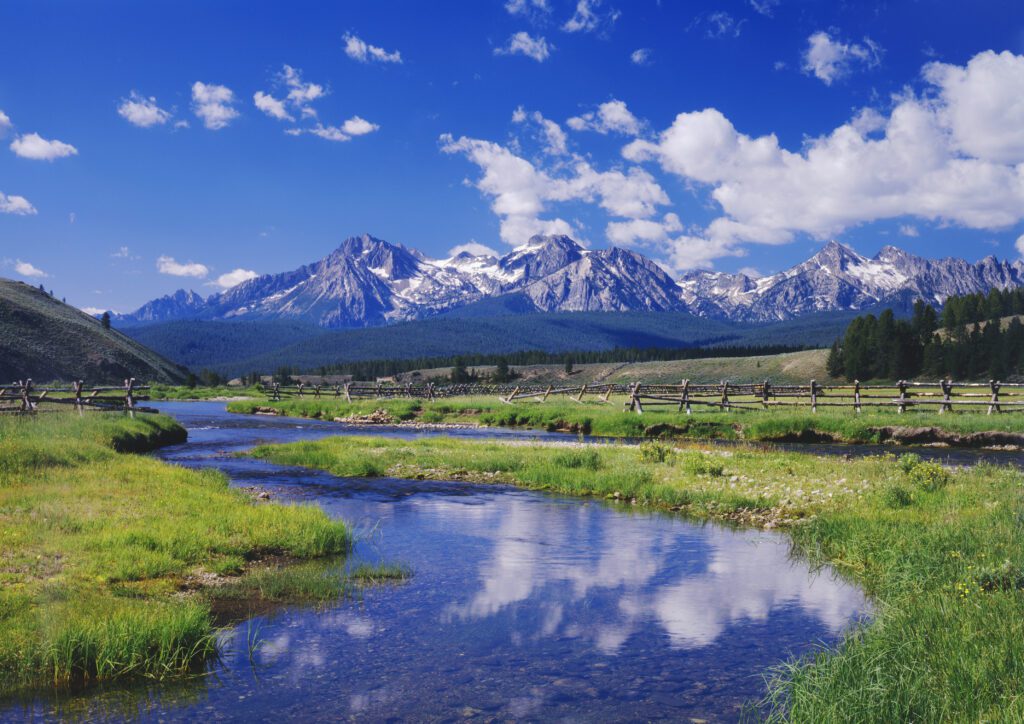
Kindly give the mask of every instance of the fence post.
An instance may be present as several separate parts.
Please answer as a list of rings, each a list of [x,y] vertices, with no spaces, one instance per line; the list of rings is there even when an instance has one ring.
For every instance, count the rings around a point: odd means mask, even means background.
[[[83,407],[81,395],[83,384],[83,380],[73,381],[72,385],[75,397],[74,404],[74,408],[78,411],[80,416],[83,414]]]
[[[680,397],[679,404],[677,408],[677,413],[686,409],[687,414],[690,414],[688,392],[689,381],[686,378],[681,381]]]
[[[31,400],[32,379],[28,379],[21,383],[21,411],[31,411],[33,407]]]
[[[580,392],[577,398],[577,402],[582,402],[583,397],[585,394],[587,390],[587,385],[588,384],[584,383],[581,388]]]
[[[995,380],[990,380],[991,398],[987,414],[1000,413],[1001,409],[999,403],[999,396],[1000,382]]]
[[[641,382],[635,382],[633,390],[633,395],[635,402],[635,410],[638,414],[643,415],[643,410],[642,403],[640,399],[639,393],[641,386]]]
[[[603,397],[602,400],[604,403],[608,402],[614,386],[613,384],[608,384],[607,388]]]
[[[952,412],[951,396],[952,386],[952,382],[947,378],[940,380],[940,386],[943,393],[943,403],[940,407],[939,414],[946,412]]]
[[[723,411],[729,410],[730,408],[729,395],[728,397],[729,384],[727,380],[722,382],[721,396],[721,400],[720,405]]]
[[[280,401],[281,397],[280,396],[280,382],[274,382],[273,387],[273,401]]]
[[[818,391],[817,384],[816,380],[812,379],[810,382],[810,387],[811,409],[812,413],[816,413],[817,409],[817,395]]]
[[[134,397],[133,393],[135,382],[135,378],[125,379],[125,410],[129,415],[130,417],[134,417]]]
[[[542,402],[546,402],[553,389],[551,385],[549,385],[546,390],[542,398]]]
[[[854,400],[855,412],[859,414],[862,412],[861,401],[860,383],[859,380],[854,380]]]
[[[904,414],[906,407],[907,393],[906,395],[907,385],[906,381],[901,379],[898,383],[899,396],[898,403],[898,414]]]
[[[344,391],[347,402],[351,403],[352,399],[351,400],[350,388],[351,382],[346,382],[344,386]]]
[[[762,385],[762,403],[764,409],[768,409],[768,403],[770,395],[771,389],[771,385],[768,379],[765,379]]]
[[[427,386],[427,395],[428,401],[434,401],[434,382],[429,382]]]

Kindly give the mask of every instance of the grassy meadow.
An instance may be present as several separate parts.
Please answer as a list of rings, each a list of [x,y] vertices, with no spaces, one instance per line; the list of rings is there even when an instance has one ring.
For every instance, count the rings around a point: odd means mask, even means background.
[[[709,451],[652,441],[637,447],[614,445],[590,446],[521,444],[429,438],[412,441],[347,437],[256,448],[251,454],[279,463],[320,468],[338,475],[452,479],[509,483],[562,494],[600,496],[624,505],[671,509],[696,517],[782,527],[791,534],[797,554],[833,567],[865,589],[876,605],[875,620],[849,634],[840,646],[771,672],[771,718],[799,721],[1019,721],[1024,718],[1024,476],[1017,470],[984,465],[951,471],[912,456],[884,456],[852,460],[750,450]]]
[[[216,472],[189,470],[118,450],[139,452],[186,438],[185,430],[165,416],[92,413],[84,416],[56,413],[0,418],[0,695],[30,687],[71,685],[135,676],[159,678],[186,674],[215,652],[212,606],[219,591],[238,593],[230,584],[245,585],[247,570],[261,571],[263,590],[273,585],[276,597],[308,597],[312,575],[295,575],[281,580],[259,566],[260,562],[318,558],[346,552],[351,544],[349,530],[314,507],[255,502]],[[250,587],[248,598],[260,599],[261,586]],[[336,575],[331,582],[336,596],[343,579]],[[326,586],[312,586],[321,598]]]
[[[552,397],[547,402],[525,401],[506,404],[494,397],[476,396],[431,401],[408,399],[356,400],[350,403],[340,398],[325,396],[319,399],[306,396],[274,402],[256,399],[231,402],[227,408],[233,412],[250,414],[259,410],[271,410],[283,415],[322,419],[357,418],[383,409],[395,423],[447,423],[503,427],[515,427],[616,437],[672,437],[684,439],[741,439],[766,442],[818,438],[850,443],[880,442],[880,428],[895,426],[931,427],[964,435],[984,431],[1024,433],[1024,413],[1008,413],[990,416],[976,412],[958,412],[942,414],[912,408],[905,413],[867,408],[860,415],[847,408],[822,408],[815,414],[805,407],[722,412],[718,410],[695,407],[692,416],[677,412],[675,407],[648,407],[642,415],[625,411],[622,397],[613,397],[607,405],[591,399],[580,403],[561,397]]]

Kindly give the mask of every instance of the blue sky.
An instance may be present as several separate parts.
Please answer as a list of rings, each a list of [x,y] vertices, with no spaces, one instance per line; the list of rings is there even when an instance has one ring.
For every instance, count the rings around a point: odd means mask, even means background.
[[[258,2],[36,2],[0,5],[0,275],[42,283],[78,306],[124,311],[182,286],[208,294],[249,274],[283,271],[324,256],[347,236],[365,232],[439,256],[470,242],[504,252],[536,231],[567,231],[596,249],[613,243],[639,249],[677,273],[693,267],[771,272],[793,265],[833,236],[870,255],[889,242],[926,256],[1018,257],[1024,208],[1024,5],[1019,2],[813,2],[809,0],[747,0],[725,3],[642,0],[504,0],[469,2],[262,3]]]

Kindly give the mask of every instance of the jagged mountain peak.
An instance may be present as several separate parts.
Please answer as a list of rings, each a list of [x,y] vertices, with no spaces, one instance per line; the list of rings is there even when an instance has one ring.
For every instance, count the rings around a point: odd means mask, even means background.
[[[367,326],[424,318],[489,299],[518,300],[513,304],[492,305],[496,309],[559,311],[688,311],[697,315],[747,321],[784,319],[812,312],[865,309],[919,298],[940,304],[953,295],[1024,284],[1024,264],[988,257],[972,264],[962,259],[927,260],[888,244],[870,259],[836,240],[828,241],[811,258],[782,272],[754,279],[747,275],[712,271],[687,272],[676,282],[661,266],[637,251],[613,247],[591,251],[565,235],[538,235],[500,258],[463,252],[445,260],[431,260],[414,249],[365,234],[348,238],[323,259],[288,272],[260,276],[204,300],[198,293],[184,289],[148,303],[120,320],[139,323],[179,319],[303,319],[327,327]]]

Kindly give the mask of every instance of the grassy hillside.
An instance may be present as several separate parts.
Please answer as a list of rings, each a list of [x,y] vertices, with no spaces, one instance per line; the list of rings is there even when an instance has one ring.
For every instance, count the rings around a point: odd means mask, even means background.
[[[174,322],[126,329],[126,333],[175,361],[194,367],[207,367],[232,376],[253,371],[270,372],[283,365],[306,370],[337,363],[391,358],[398,359],[480,353],[502,354],[525,350],[564,351],[654,347],[665,348],[752,345],[827,345],[842,333],[853,314],[814,315],[795,320],[763,324],[738,323],[700,318],[680,313],[555,313],[466,318],[442,318],[376,328],[325,331],[285,322]]]
[[[576,365],[572,374],[566,373],[563,365],[543,365],[515,366],[511,369],[520,376],[514,381],[530,384],[630,383],[638,381],[648,383],[677,383],[686,378],[696,383],[716,383],[726,379],[732,382],[760,382],[767,379],[776,384],[807,384],[812,378],[822,382],[830,380],[824,368],[829,351],[821,349],[762,356],[626,363],[604,363]],[[422,378],[431,379],[448,378],[452,368],[436,368],[417,371]],[[495,371],[493,365],[472,368],[480,375],[489,376]],[[402,375],[404,380],[411,375]]]
[[[116,330],[104,330],[98,320],[30,285],[0,278],[0,381],[5,382],[29,377],[37,381],[83,379],[89,382],[112,382],[131,376],[143,381],[182,382],[188,371]]]

